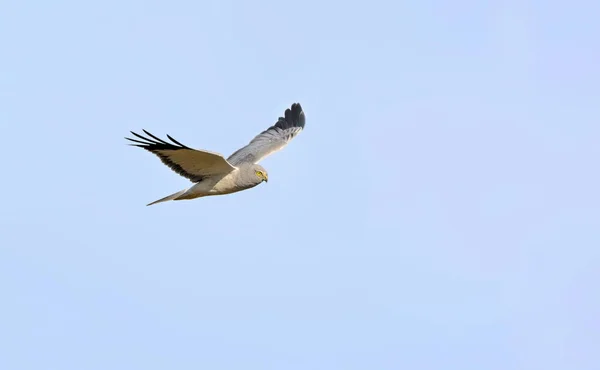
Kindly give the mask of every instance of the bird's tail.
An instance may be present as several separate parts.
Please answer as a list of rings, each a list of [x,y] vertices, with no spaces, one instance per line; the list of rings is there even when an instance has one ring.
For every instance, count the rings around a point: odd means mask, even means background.
[[[174,193],[168,196],[155,201],[148,204],[146,205],[149,206],[158,203],[176,199],[178,197],[186,192],[186,190],[181,190],[181,191]]]

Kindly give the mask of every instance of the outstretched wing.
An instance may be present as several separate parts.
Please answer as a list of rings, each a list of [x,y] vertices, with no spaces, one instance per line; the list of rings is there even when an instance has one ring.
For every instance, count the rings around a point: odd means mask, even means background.
[[[305,116],[300,103],[293,103],[290,109],[286,109],[284,117],[280,117],[275,124],[255,137],[249,144],[233,153],[227,160],[234,165],[238,165],[242,163],[257,163],[264,158],[286,146],[292,139],[302,131],[305,125]]]
[[[226,174],[237,168],[232,165],[220,154],[190,148],[180,143],[167,134],[167,137],[174,143],[170,143],[158,138],[145,130],[143,130],[150,138],[138,134],[134,132],[130,132],[141,140],[125,138],[139,144],[129,144],[145,149],[158,156],[163,163],[180,175],[187,178],[193,182],[198,182],[207,177],[222,174]]]

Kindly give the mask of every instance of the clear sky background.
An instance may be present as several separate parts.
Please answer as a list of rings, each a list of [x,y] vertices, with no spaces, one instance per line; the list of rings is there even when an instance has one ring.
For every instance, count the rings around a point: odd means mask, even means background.
[[[7,1],[0,3],[0,127],[2,135],[0,230],[0,369],[88,370],[173,369],[336,369],[579,370],[600,368],[600,268],[600,91],[599,2],[590,1],[333,1]],[[161,136],[168,134],[191,146],[229,154],[269,126],[296,100],[304,105],[307,129],[284,150],[261,162],[270,173],[270,182],[243,193],[146,207],[147,203],[190,185],[149,153],[127,145],[123,137],[142,128]]]

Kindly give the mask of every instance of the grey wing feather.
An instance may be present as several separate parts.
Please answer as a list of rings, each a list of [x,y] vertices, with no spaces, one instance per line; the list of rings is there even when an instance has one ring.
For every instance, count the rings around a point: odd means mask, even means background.
[[[130,132],[141,140],[126,138],[126,139],[136,143],[130,145],[140,147],[158,156],[163,163],[180,175],[187,178],[193,182],[199,182],[205,178],[215,175],[226,174],[236,169],[221,154],[206,151],[193,149],[186,146],[177,141],[167,134],[167,137],[174,143],[170,143],[159,138],[144,130],[143,130],[149,137],[145,137],[134,132]]]
[[[249,144],[239,149],[230,156],[227,161],[236,166],[242,163],[257,163],[264,158],[286,146],[290,141],[302,131],[305,125],[305,115],[299,103],[294,103],[290,108],[286,109],[284,117],[280,117],[276,123],[252,139]]]

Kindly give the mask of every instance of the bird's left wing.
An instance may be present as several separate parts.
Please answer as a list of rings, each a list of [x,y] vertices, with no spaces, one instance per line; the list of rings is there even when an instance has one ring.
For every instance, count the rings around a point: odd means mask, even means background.
[[[227,159],[231,164],[236,165],[243,163],[257,163],[269,155],[283,148],[296,136],[302,131],[305,125],[305,115],[301,106],[299,103],[294,103],[290,108],[286,109],[284,117],[280,117],[275,124],[252,139],[249,144],[241,148],[235,152]]]
[[[231,164],[220,154],[201,150],[192,149],[180,143],[167,134],[167,136],[173,143],[168,142],[158,138],[145,130],[143,130],[150,138],[138,134],[134,132],[130,132],[141,140],[125,138],[136,143],[131,145],[143,148],[158,156],[163,163],[180,175],[187,178],[193,182],[198,182],[207,177],[216,175],[227,174],[237,168]]]

